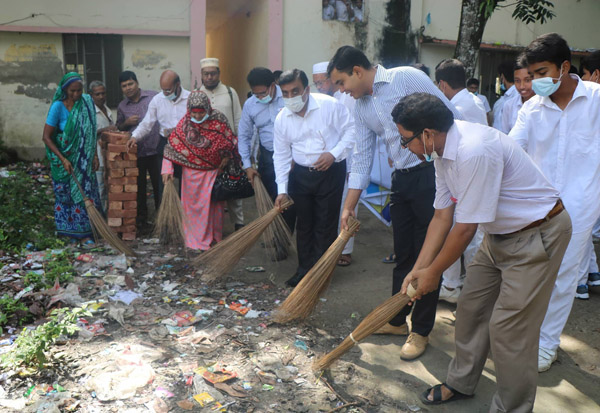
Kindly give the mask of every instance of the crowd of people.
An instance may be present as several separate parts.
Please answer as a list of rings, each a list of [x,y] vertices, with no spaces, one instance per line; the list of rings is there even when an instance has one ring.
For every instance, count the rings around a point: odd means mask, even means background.
[[[467,79],[465,67],[458,59],[447,59],[436,65],[433,82],[422,64],[392,68],[372,64],[363,52],[351,46],[340,47],[330,61],[314,63],[311,83],[306,73],[296,68],[278,74],[259,66],[247,73],[250,95],[241,108],[236,90],[222,83],[218,58],[202,59],[202,88],[190,92],[183,88],[178,74],[168,69],[160,76],[160,93],[140,89],[135,73],[126,70],[118,77],[124,97],[118,107],[116,121],[106,103],[106,86],[92,81],[84,95],[81,76],[69,72],[61,81],[49,111],[43,135],[51,165],[56,202],[55,216],[58,233],[93,246],[90,224],[75,179],[81,183],[87,196],[101,209],[106,201],[98,139],[106,129],[132,132],[127,147],[138,146],[138,221],[141,226],[147,221],[146,176],[150,176],[156,209],[159,205],[163,183],[177,177],[186,218],[186,247],[203,251],[221,240],[225,202],[212,200],[211,191],[219,171],[232,159],[244,169],[250,181],[259,176],[277,207],[289,196],[296,205],[284,212],[284,219],[297,238],[298,265],[287,285],[296,286],[356,213],[361,193],[368,187],[378,144],[385,145],[392,170],[390,211],[393,229],[393,260],[392,294],[415,288],[413,301],[375,334],[407,336],[399,358],[413,361],[425,352],[434,325],[438,299],[457,303],[455,340],[456,354],[450,365],[446,382],[428,389],[422,396],[423,403],[438,404],[473,396],[490,349],[496,367],[497,387],[490,411],[532,411],[538,373],[549,369],[556,359],[561,335],[575,298],[589,299],[589,286],[600,286],[600,278],[592,241],[600,216],[600,205],[593,194],[600,193],[600,51],[582,59],[580,77],[573,70],[569,45],[559,34],[549,33],[534,40],[516,60],[498,67],[503,93],[492,108],[480,92],[478,79]],[[236,230],[244,225],[241,200],[231,200],[227,207]],[[349,242],[337,265],[351,265],[353,244]]]

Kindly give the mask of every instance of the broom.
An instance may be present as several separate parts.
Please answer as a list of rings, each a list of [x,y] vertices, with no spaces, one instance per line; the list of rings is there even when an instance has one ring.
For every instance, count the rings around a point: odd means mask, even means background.
[[[158,211],[156,222],[153,233],[153,236],[160,239],[163,244],[168,245],[181,245],[185,243],[185,234],[184,230],[185,216],[178,194],[172,179],[170,179],[164,186],[162,198],[160,207]]]
[[[385,301],[371,312],[354,330],[351,334],[347,337],[332,351],[314,362],[312,368],[316,371],[323,370],[329,367],[335,361],[360,341],[372,334],[392,319],[403,307],[407,305],[416,292],[416,281],[409,285],[407,294],[397,293]]]
[[[359,228],[360,222],[350,215],[348,222],[348,230],[342,229],[336,240],[332,244],[305,276],[276,311],[274,315],[274,321],[278,323],[286,323],[296,319],[305,319],[311,314],[315,307],[321,294],[322,294],[329,284],[340,256],[347,242],[356,232]]]
[[[200,265],[204,266],[204,273],[202,278],[206,281],[211,281],[221,277],[228,273],[233,269],[240,259],[255,243],[264,231],[283,210],[293,205],[293,201],[289,197],[281,203],[281,209],[274,207],[266,214],[256,219],[231,235],[194,259],[194,265]]]
[[[136,256],[135,252],[122,241],[111,229],[104,220],[103,216],[101,214],[96,208],[92,200],[87,197],[75,175],[72,172],[71,175],[75,182],[84,200],[86,210],[90,220],[94,237],[97,241],[100,237],[105,239],[113,248],[128,256]]]
[[[289,255],[290,250],[294,250],[292,234],[280,213],[276,217],[272,225],[268,226],[263,234],[263,239],[266,247],[274,262],[280,257]],[[274,206],[273,202],[259,176],[256,175],[253,182],[256,203],[259,216],[266,215]]]

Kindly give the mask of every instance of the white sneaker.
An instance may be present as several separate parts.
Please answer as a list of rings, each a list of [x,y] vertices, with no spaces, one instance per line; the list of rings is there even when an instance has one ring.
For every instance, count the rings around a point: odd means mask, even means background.
[[[446,301],[450,303],[457,303],[459,297],[461,292],[461,287],[453,288],[455,289],[450,289],[445,286],[444,287],[443,283],[440,289],[439,299],[442,300]]]
[[[557,351],[541,347],[539,347],[538,360],[538,372],[543,372],[549,370],[553,362],[557,360]]]

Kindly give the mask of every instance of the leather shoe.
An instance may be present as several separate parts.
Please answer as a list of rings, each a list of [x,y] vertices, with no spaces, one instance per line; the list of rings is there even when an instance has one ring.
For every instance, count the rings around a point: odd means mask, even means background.
[[[399,326],[394,326],[388,323],[387,323],[372,334],[379,335],[395,335],[404,336],[408,335],[408,327],[406,323]]]
[[[289,279],[287,280],[285,284],[290,287],[296,287],[300,281],[301,281],[304,276],[297,273]]]
[[[428,337],[422,336],[416,333],[412,332],[407,339],[404,345],[402,346],[400,354],[401,359],[406,360],[412,360],[417,358],[424,353],[428,343]]]

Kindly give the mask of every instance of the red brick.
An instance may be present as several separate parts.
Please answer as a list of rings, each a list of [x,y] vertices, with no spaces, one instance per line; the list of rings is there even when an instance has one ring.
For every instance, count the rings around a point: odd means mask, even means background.
[[[124,170],[122,169],[109,169],[109,178],[116,178],[123,177],[124,175]]]
[[[107,159],[108,161],[123,160],[123,155],[122,153],[112,152],[107,151]]]
[[[136,218],[124,218],[123,221],[123,225],[136,225]]]
[[[123,233],[122,235],[122,239],[128,241],[135,240],[136,236],[136,233],[134,232],[130,232],[128,233]]]
[[[119,210],[123,209],[123,201],[112,201],[110,202],[109,203],[109,207],[108,205],[109,210]]]
[[[123,191],[123,185],[119,185],[109,184],[109,193],[122,193]]]
[[[125,193],[121,192],[123,193],[109,193],[108,196],[108,201],[129,201],[136,200],[137,198],[137,193]]]
[[[124,144],[119,145],[115,144],[110,144],[109,142],[108,147],[108,151],[114,153],[126,153],[128,150],[126,145]]]
[[[119,160],[117,161],[113,161],[109,162],[109,168],[113,169],[122,168],[137,168],[137,161],[127,161]]]
[[[133,193],[137,193],[138,188],[137,185],[125,185],[124,187],[124,191],[127,192]]]
[[[125,132],[118,132],[112,131],[110,132],[105,132],[102,134],[102,138],[111,144],[115,144],[120,145],[124,144],[128,141],[131,136],[129,133]]]
[[[137,160],[137,154],[135,153],[130,153],[132,152],[123,154],[123,159],[126,160]]]
[[[116,218],[110,217],[108,219],[108,225],[112,227],[120,227],[122,224],[122,218],[114,217]]]
[[[113,230],[119,233],[128,233],[135,232],[136,230],[136,226],[134,225],[123,225],[121,226],[112,228]]]
[[[137,184],[137,177],[123,177],[119,178],[108,178],[108,180],[109,184],[114,185],[122,185]]]
[[[137,210],[115,210],[109,209],[108,213],[108,217],[111,218],[135,218],[137,214]]]
[[[138,168],[127,168],[123,171],[125,172],[125,176],[136,177],[140,174],[139,173]]]
[[[137,202],[135,201],[128,201],[123,203],[123,209],[136,209],[137,207]]]

